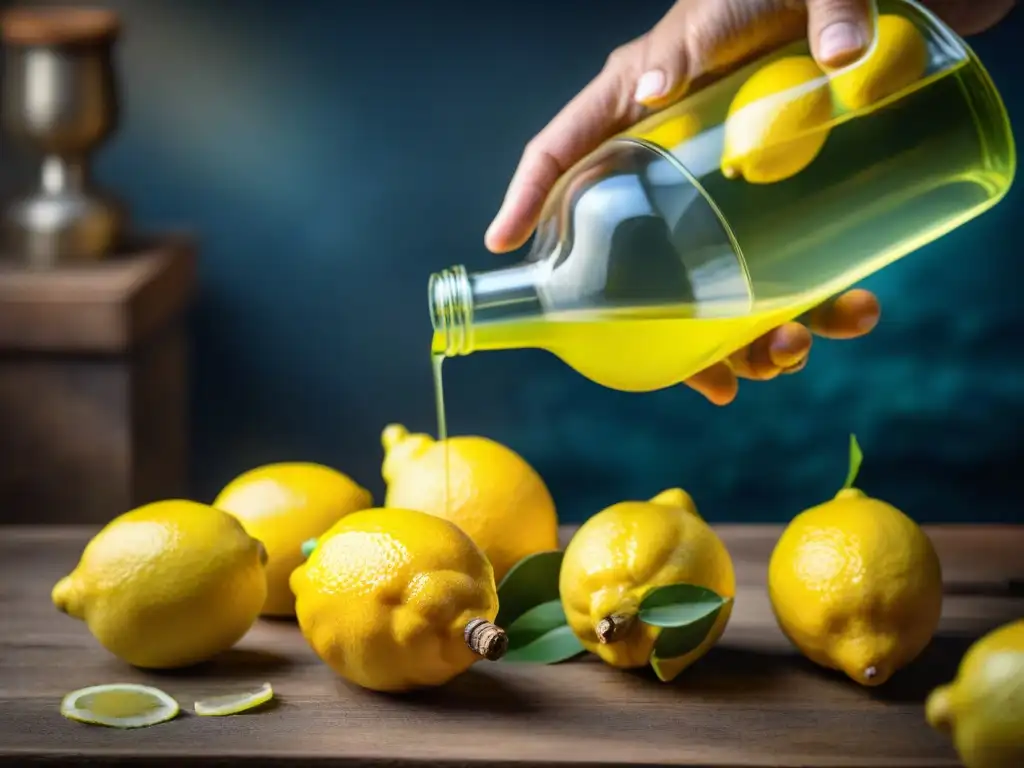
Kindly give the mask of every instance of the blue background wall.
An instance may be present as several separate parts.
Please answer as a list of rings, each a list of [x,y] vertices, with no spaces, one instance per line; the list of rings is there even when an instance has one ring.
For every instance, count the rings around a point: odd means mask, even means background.
[[[125,127],[99,160],[98,174],[133,201],[137,222],[148,227],[187,226],[202,234],[201,294],[194,318],[193,493],[206,500],[236,473],[264,461],[299,459],[326,462],[350,473],[381,497],[379,430],[391,420],[434,431],[425,290],[429,272],[460,262],[474,270],[511,261],[487,254],[481,240],[525,141],[598,70],[609,50],[646,30],[669,6],[668,0],[523,2],[351,2],[260,0],[121,0],[128,32],[119,54],[126,108]],[[745,384],[735,405],[716,409],[686,388],[634,396],[602,390],[541,351],[484,354],[449,362],[445,374],[452,431],[488,435],[518,449],[546,477],[565,520],[578,520],[623,497],[645,497],[676,483],[688,488],[709,520],[780,521],[833,493],[844,477],[848,434],[856,431],[867,455],[861,485],[921,520],[1024,521],[1021,511],[1019,425],[1024,422],[1024,305],[1019,274],[1024,187],[1020,182],[998,209],[867,281],[884,303],[883,323],[867,340],[817,343],[805,373],[765,384]],[[1024,14],[1019,10],[999,28],[972,41],[1002,90],[1017,125],[1024,125]]]

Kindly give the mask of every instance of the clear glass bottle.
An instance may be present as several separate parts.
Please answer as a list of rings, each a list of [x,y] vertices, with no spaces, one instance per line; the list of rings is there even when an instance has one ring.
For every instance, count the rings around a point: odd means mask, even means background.
[[[607,387],[643,392],[677,384],[773,328],[989,209],[1007,193],[1015,171],[1015,148],[1006,110],[990,77],[969,47],[934,15],[911,0],[879,0],[874,44],[860,61],[827,74],[815,66],[805,40],[772,52],[611,139],[565,174],[547,200],[527,258],[516,266],[473,274],[458,266],[431,276],[428,286],[434,353],[452,357],[484,350],[533,347],[549,350],[585,376]]]

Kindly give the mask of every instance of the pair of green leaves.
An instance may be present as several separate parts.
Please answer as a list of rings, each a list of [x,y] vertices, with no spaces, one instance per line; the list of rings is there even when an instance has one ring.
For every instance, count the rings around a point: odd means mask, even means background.
[[[509,639],[509,647],[504,661],[550,664],[568,660],[580,654],[585,650],[567,623],[559,595],[559,574],[564,553],[560,551],[545,551],[524,558],[507,573],[498,587],[499,611],[495,624],[505,629]]]
[[[509,648],[505,661],[551,664],[569,660],[585,650],[568,625],[559,596],[559,576],[563,555],[562,551],[547,551],[524,558],[503,579],[498,589],[500,608],[496,623],[505,629],[509,638]],[[683,656],[698,648],[711,631],[721,612],[731,601],[705,588],[689,584],[674,584],[654,589],[641,602],[637,617],[642,622],[661,629],[651,659],[652,666],[661,679],[668,679],[669,674],[661,669],[661,662]]]
[[[648,593],[641,602],[637,618],[645,624],[660,628],[650,660],[651,666],[662,681],[671,680],[675,675],[671,665],[665,663],[686,655],[699,648],[713,629],[722,611],[731,608],[732,598],[721,596],[711,590],[692,584],[678,583],[657,588]]]

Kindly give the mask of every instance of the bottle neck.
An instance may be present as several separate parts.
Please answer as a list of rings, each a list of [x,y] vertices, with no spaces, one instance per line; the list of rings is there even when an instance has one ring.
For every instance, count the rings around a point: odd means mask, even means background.
[[[481,324],[534,317],[542,313],[538,290],[539,264],[525,261],[512,267],[470,274],[460,265],[431,275],[428,286],[429,307],[434,334],[432,352],[448,357],[471,354],[474,350],[474,329]]]

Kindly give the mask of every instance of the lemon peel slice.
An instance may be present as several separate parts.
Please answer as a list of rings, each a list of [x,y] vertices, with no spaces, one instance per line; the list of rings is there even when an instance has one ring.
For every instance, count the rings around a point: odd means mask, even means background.
[[[176,717],[180,711],[177,701],[164,691],[150,686],[128,683],[117,683],[91,686],[68,693],[61,701],[60,714],[69,719],[87,724],[126,729],[146,727],[166,722]]]
[[[273,697],[273,689],[269,682],[264,684],[257,690],[234,694],[230,694],[211,697],[194,703],[195,714],[201,716],[223,716],[241,713],[262,705],[270,701]]]

